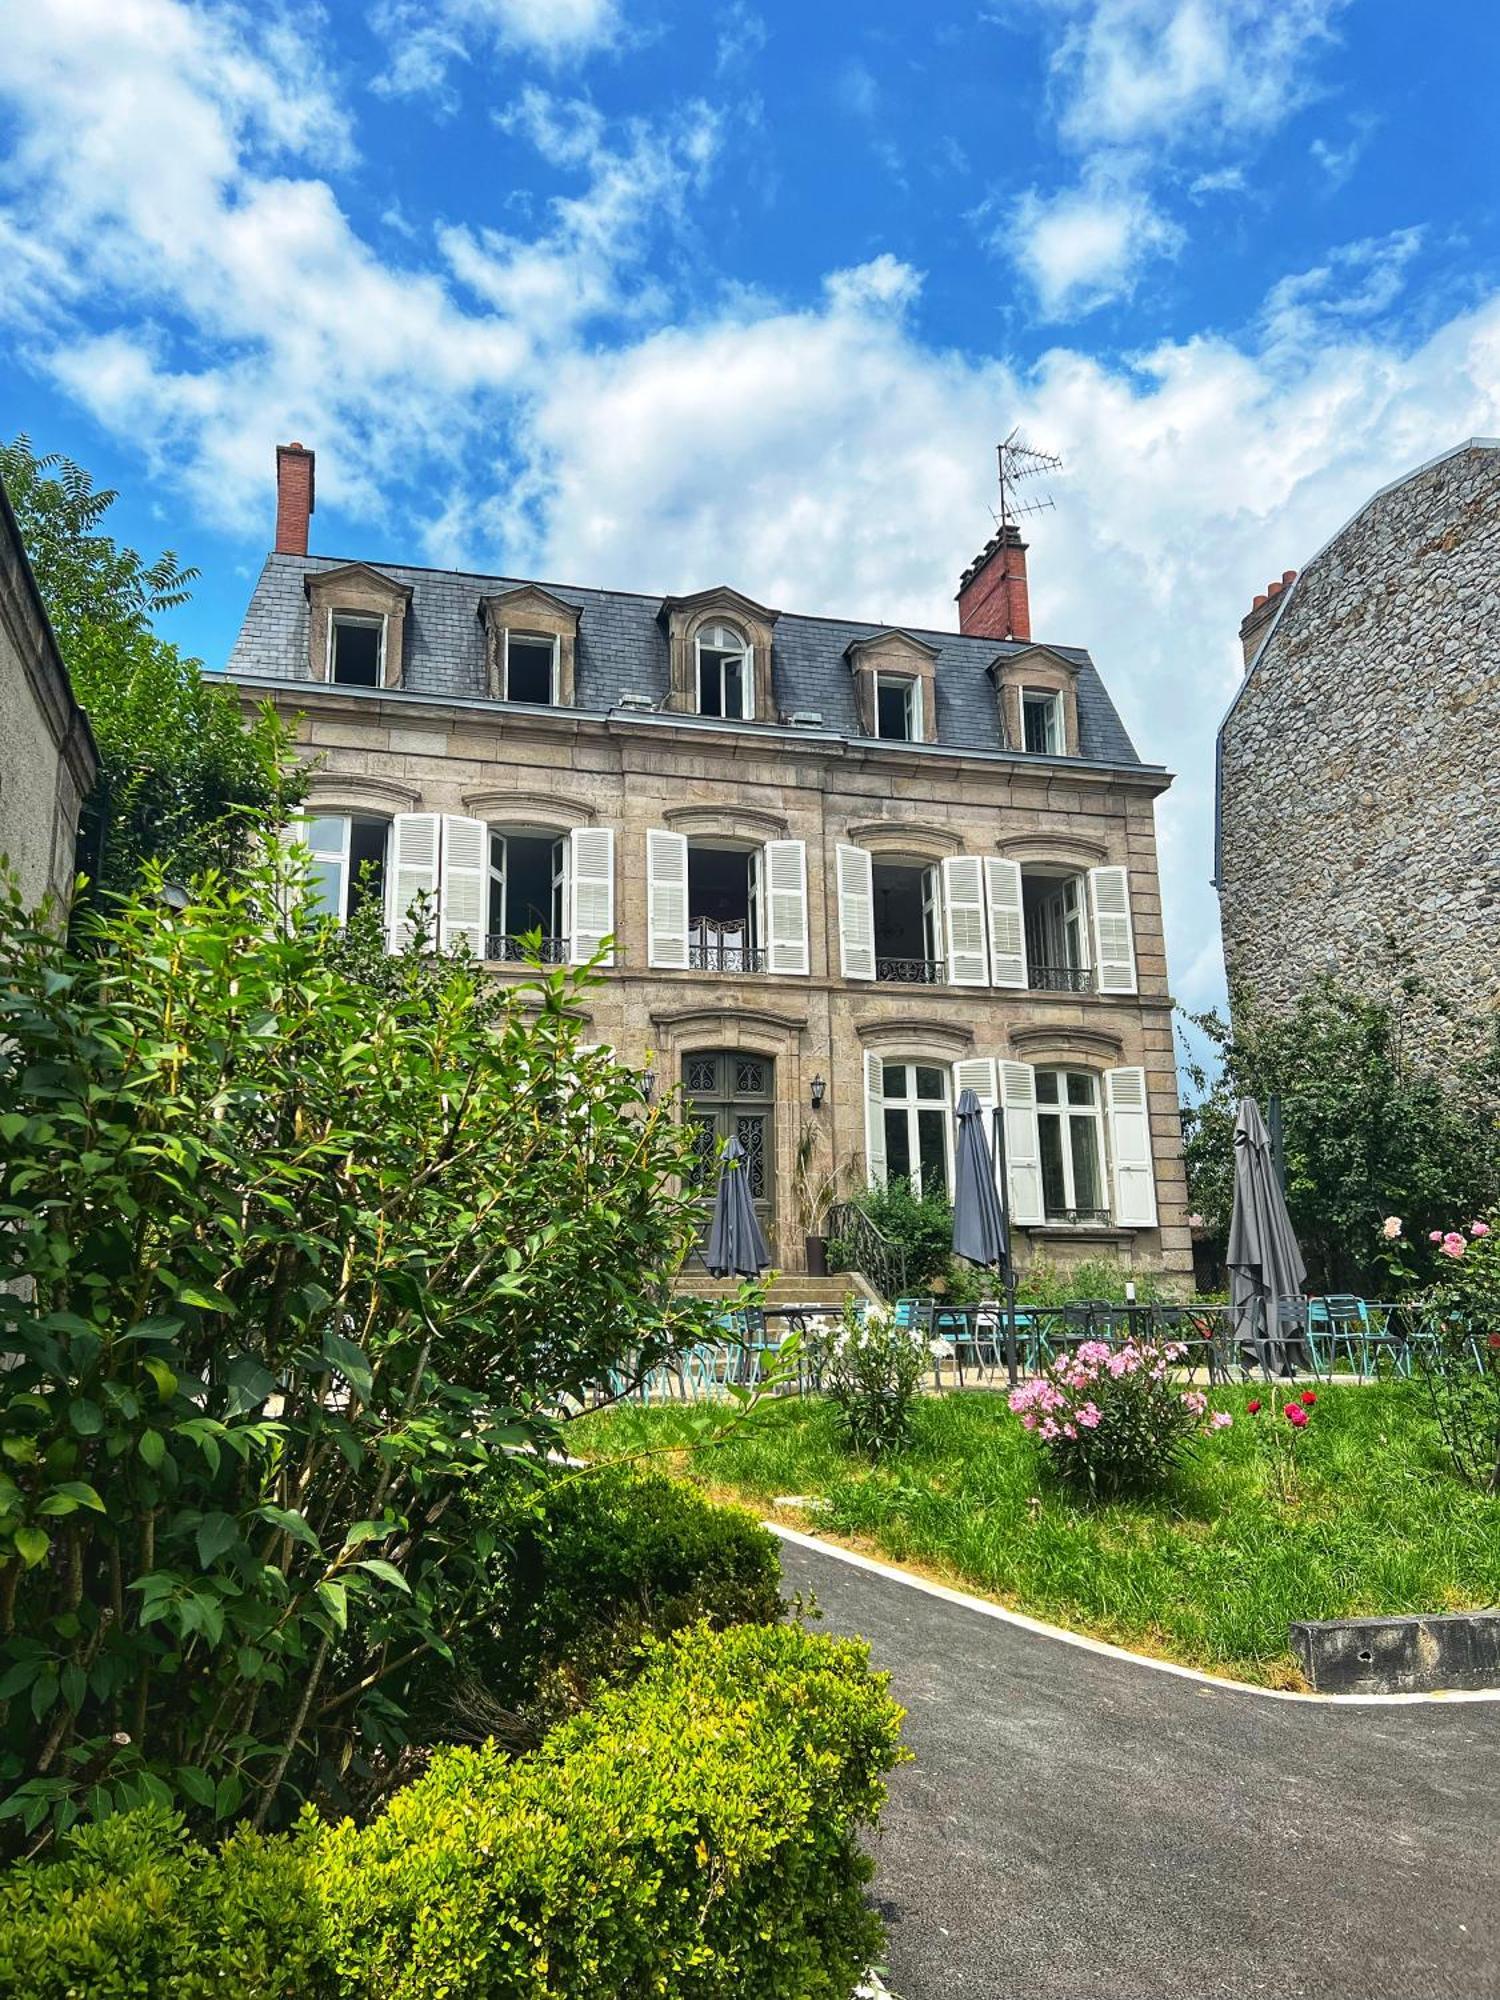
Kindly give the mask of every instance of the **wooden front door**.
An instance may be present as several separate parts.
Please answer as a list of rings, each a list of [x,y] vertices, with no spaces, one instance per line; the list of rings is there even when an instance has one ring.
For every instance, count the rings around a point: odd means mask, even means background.
[[[736,1136],[745,1153],[745,1168],[758,1221],[770,1241],[774,1201],[774,1065],[771,1058],[736,1051],[698,1052],[684,1056],[682,1079],[686,1116],[699,1135],[698,1185],[705,1205],[705,1232],[716,1189],[716,1153],[718,1144]]]

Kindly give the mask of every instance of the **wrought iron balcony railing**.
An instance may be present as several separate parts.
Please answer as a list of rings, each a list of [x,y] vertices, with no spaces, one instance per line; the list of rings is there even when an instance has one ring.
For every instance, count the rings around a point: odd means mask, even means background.
[[[493,933],[486,936],[485,955],[487,960],[514,963],[562,964],[569,961],[569,939],[561,937],[542,937],[539,942],[534,938],[528,943],[524,937]]]
[[[764,950],[737,944],[695,941],[689,943],[689,969],[733,974],[762,973],[766,970],[766,954]]]
[[[1092,967],[1058,966],[1030,964],[1028,968],[1028,988],[1035,991],[1092,992],[1096,989]]]
[[[943,982],[943,967],[941,961],[876,956],[876,977],[879,982],[907,984],[935,985]]]
[[[1095,1226],[1108,1226],[1111,1219],[1108,1208],[1055,1208],[1049,1204],[1046,1209],[1046,1221],[1048,1225]]]

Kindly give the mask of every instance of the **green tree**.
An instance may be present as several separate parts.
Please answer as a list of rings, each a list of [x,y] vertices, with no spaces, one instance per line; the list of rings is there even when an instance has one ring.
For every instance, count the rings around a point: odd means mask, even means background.
[[[1184,1066],[1195,1095],[1183,1114],[1191,1204],[1223,1245],[1227,1240],[1233,1198],[1235,1117],[1242,1096],[1255,1096],[1264,1112],[1273,1093],[1281,1098],[1289,1212],[1315,1289],[1379,1291],[1390,1282],[1391,1263],[1381,1231],[1385,1217],[1400,1216],[1407,1236],[1425,1256],[1427,1232],[1460,1215],[1485,1215],[1500,1196],[1500,1040],[1483,1056],[1455,1054],[1446,1004],[1417,977],[1397,966],[1378,995],[1357,992],[1329,974],[1316,982],[1284,1016],[1237,1003],[1233,1030],[1217,1013],[1189,1016],[1217,1057],[1217,1073],[1189,1057]]]
[[[712,1307],[671,1299],[670,1280],[696,1238],[691,1129],[642,1097],[638,1077],[578,1040],[591,973],[570,969],[501,989],[472,958],[416,948],[392,960],[309,913],[304,852],[271,841],[237,878],[204,876],[179,914],[163,906],[160,869],[83,920],[75,947],[0,894],[0,1811],[30,1829],[153,1799],[181,1804],[201,1826],[249,1810],[269,1820],[409,1739],[406,1680],[473,1614],[487,1556],[457,1500],[473,1477],[518,1475],[514,1448],[553,1442],[556,1421],[610,1371],[639,1369],[708,1333]]]
[[[38,456],[25,435],[0,448],[0,470],[76,695],[89,716],[102,759],[99,780],[84,809],[78,859],[95,892],[128,889],[152,859],[182,877],[206,867],[235,868],[244,860],[257,815],[284,817],[302,793],[286,729],[268,703],[246,728],[236,696],[203,681],[201,664],[155,634],[152,618],[186,601],[197,572],[181,566],[170,550],[151,562],[114,540],[100,525],[118,495],[95,487],[89,472],[57,454]]]

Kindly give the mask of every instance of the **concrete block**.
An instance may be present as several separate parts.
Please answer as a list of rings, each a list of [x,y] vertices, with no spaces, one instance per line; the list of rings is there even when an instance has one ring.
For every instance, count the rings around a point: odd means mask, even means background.
[[[1372,1693],[1425,1692],[1443,1689],[1500,1689],[1500,1612],[1479,1612],[1442,1615],[1296,1622],[1289,1627],[1290,1642],[1312,1687],[1320,1693]]]

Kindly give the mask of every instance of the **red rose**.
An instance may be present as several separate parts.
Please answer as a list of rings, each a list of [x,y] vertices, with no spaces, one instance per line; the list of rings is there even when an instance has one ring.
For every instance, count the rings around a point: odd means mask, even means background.
[[[1315,1392],[1308,1390],[1303,1393],[1300,1400],[1305,1405],[1310,1407],[1316,1404],[1318,1399]]]
[[[1309,1420],[1307,1411],[1299,1404],[1290,1404],[1284,1408],[1285,1418],[1296,1428],[1302,1428],[1306,1426]]]
[[[1493,1333],[1488,1336],[1488,1345],[1491,1349],[1500,1350],[1500,1333]]]
[[[1252,1400],[1247,1403],[1247,1412],[1250,1414],[1257,1414],[1261,1409],[1263,1404],[1258,1400]],[[1500,1345],[1500,1336],[1493,1337],[1495,1344]]]

